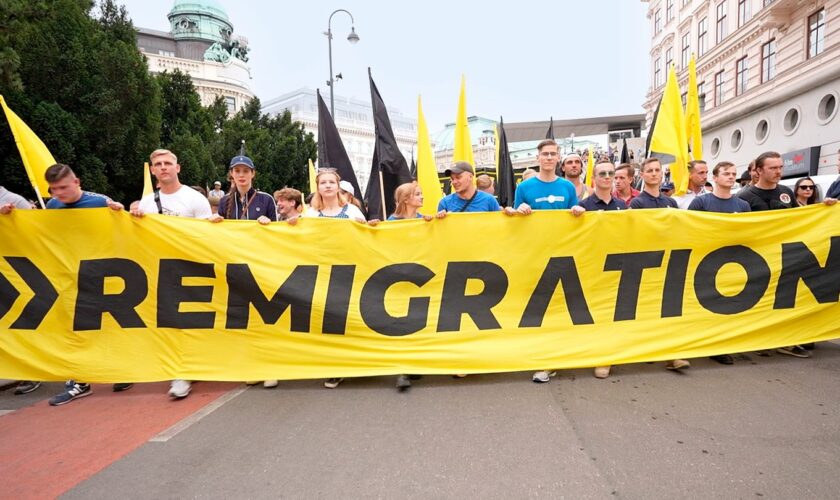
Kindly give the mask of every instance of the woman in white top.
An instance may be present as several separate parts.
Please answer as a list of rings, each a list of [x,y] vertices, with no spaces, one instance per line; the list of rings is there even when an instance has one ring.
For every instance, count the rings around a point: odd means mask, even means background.
[[[306,217],[321,217],[347,219],[355,220],[362,223],[366,222],[365,216],[358,207],[350,203],[339,187],[340,177],[336,170],[332,168],[320,168],[316,177],[317,190],[312,199],[304,215]],[[328,388],[335,388],[342,382],[344,378],[330,378],[323,384]]]
[[[339,184],[341,180],[336,170],[331,168],[320,168],[316,177],[317,192],[313,196],[310,206],[305,213],[305,217],[321,217],[351,219],[364,223],[366,220],[364,215],[359,208],[349,202],[344,194],[340,190]]]

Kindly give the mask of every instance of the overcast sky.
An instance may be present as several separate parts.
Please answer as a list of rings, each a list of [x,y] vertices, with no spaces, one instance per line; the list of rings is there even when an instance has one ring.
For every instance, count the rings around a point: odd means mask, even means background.
[[[352,12],[360,42],[352,46],[346,39],[352,22],[344,12],[332,18],[334,70],[345,77],[336,83],[336,94],[370,100],[366,71],[368,65],[389,110],[397,109],[407,116],[416,118],[417,95],[422,95],[425,115],[432,133],[455,119],[461,73],[467,77],[467,114],[496,119],[501,115],[508,122],[575,118],[642,113],[642,104],[649,81],[649,29],[645,3],[638,0],[603,0],[542,2],[526,0],[507,2],[466,2],[430,0],[421,2],[386,2],[365,0],[323,1],[219,0],[234,26],[234,34],[245,36],[250,44],[251,88],[263,102],[301,87],[319,88],[328,101],[328,48],[325,33],[330,13],[341,7]],[[167,15],[175,0],[122,0],[136,26],[169,31]]]

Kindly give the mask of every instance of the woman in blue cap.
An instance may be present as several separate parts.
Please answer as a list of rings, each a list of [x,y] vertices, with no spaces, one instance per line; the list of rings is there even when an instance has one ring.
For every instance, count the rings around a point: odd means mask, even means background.
[[[255,220],[263,226],[277,220],[276,205],[273,196],[257,190],[253,186],[253,180],[255,176],[255,166],[250,158],[241,155],[233,158],[230,163],[229,170],[231,181],[231,188],[228,194],[221,198],[218,207],[218,212],[210,217],[210,222],[220,222],[225,219]],[[262,383],[265,388],[272,388],[278,385],[278,380],[267,380]],[[257,382],[248,382],[250,386]]]
[[[240,155],[233,158],[230,163],[229,172],[231,179],[231,191],[220,200],[217,214],[212,215],[209,220],[213,222],[219,222],[225,219],[255,220],[264,225],[277,220],[276,205],[272,196],[267,193],[256,190],[253,186],[253,180],[255,176],[255,165],[249,157]]]

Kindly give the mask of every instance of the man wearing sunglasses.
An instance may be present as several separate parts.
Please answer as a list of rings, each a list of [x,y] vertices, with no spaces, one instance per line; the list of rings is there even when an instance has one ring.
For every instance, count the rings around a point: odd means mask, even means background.
[[[588,211],[607,210],[624,210],[627,208],[624,201],[613,196],[612,190],[613,184],[613,180],[616,175],[616,170],[613,164],[608,161],[601,161],[593,167],[593,173],[595,188],[593,194],[581,201],[579,205]]]

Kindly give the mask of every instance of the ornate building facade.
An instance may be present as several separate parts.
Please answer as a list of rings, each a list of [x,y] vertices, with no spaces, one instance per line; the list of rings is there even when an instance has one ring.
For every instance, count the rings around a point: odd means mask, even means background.
[[[369,101],[343,97],[335,95],[335,122],[361,188],[366,189],[371,169],[375,140],[372,106]],[[263,102],[262,112],[273,116],[289,110],[293,120],[301,122],[306,130],[317,137],[318,133],[318,111],[316,91],[308,88],[302,88]],[[417,126],[416,120],[405,116],[396,109],[388,108],[388,115],[401,152],[409,164],[416,146]]]
[[[223,8],[214,0],[176,0],[168,16],[171,28],[169,32],[138,28],[137,41],[138,47],[147,59],[150,72],[156,73],[178,70],[190,75],[203,104],[210,105],[219,96],[223,97],[230,113],[236,112],[255,96],[248,86],[250,78],[248,63],[248,39],[233,34],[233,26]]]
[[[698,90],[700,94],[704,157],[712,163],[728,159],[743,169],[761,152],[773,150],[784,155],[786,176],[836,172],[835,161],[840,144],[840,119],[837,114],[840,103],[840,0],[641,0],[647,2],[651,33],[650,87],[644,104],[649,123],[662,93],[670,64],[675,64],[683,98],[686,92],[688,63],[692,53],[696,54]]]

